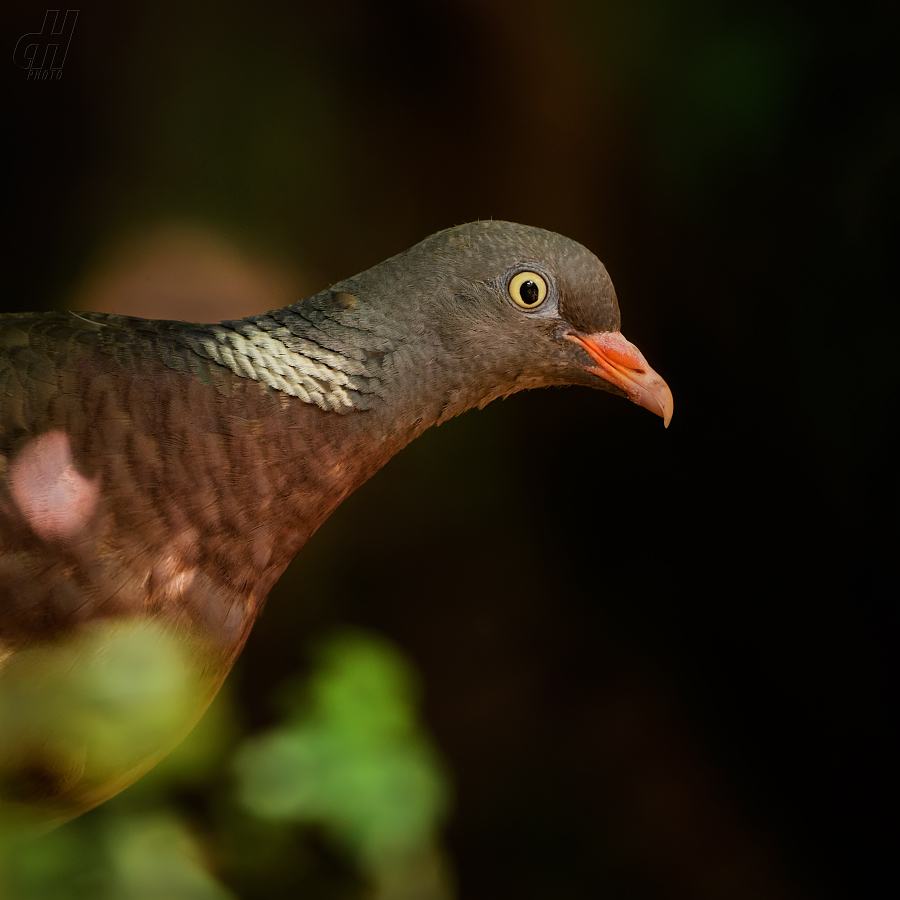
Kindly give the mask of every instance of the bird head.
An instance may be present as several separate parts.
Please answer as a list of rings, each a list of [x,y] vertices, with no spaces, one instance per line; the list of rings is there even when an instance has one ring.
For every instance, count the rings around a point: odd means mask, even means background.
[[[432,382],[441,399],[440,422],[468,408],[523,389],[550,385],[581,384],[622,395],[662,417],[667,427],[673,412],[673,396],[665,382],[649,365],[639,350],[621,334],[619,308],[612,281],[600,260],[582,245],[555,233],[507,222],[481,221],[441,231],[390,260],[331,289],[360,296],[403,325],[404,337],[390,362],[402,369],[414,369],[417,388]]]

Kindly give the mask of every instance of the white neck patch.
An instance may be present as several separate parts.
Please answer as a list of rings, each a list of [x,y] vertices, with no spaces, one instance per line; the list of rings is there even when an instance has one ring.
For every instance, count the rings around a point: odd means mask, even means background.
[[[240,332],[223,325],[209,325],[201,329],[185,331],[179,336],[194,352],[231,370],[234,374],[264,383],[272,388],[329,411],[344,411],[369,408],[368,395],[379,393],[380,381],[363,373],[365,368],[354,360],[308,341],[315,358],[293,350],[271,333],[246,320],[241,320]]]

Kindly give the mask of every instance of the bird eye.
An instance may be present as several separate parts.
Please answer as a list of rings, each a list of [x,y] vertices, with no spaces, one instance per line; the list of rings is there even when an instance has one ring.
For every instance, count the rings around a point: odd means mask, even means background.
[[[542,304],[547,295],[547,286],[543,277],[535,272],[527,271],[516,274],[509,283],[509,294],[514,303],[524,309],[533,309]]]

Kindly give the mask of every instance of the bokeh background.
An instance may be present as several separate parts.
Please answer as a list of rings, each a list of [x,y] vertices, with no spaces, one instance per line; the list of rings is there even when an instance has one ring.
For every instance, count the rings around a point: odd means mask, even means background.
[[[602,393],[574,388],[519,395],[426,433],[345,503],[305,548],[277,586],[224,695],[178,757],[120,797],[16,857],[5,890],[20,897],[461,898],[767,898],[881,896],[896,874],[896,809],[887,792],[896,762],[894,697],[897,594],[896,363],[900,186],[900,17],[896,3],[833,4],[806,0],[481,0],[174,3],[96,3],[80,11],[60,80],[34,83],[11,60],[19,35],[39,30],[46,7],[23,1],[4,7],[4,311],[65,307],[210,321],[279,307],[383,260],[436,230],[478,218],[510,219],[559,231],[591,247],[610,268],[623,310],[623,330],[674,389],[677,413],[667,433],[653,415]],[[373,785],[392,784],[391,760],[407,760],[381,806],[351,808],[335,794],[313,802],[301,789],[345,749]],[[419,862],[393,873],[378,835],[396,809],[410,809]],[[301,799],[276,810],[291,783]],[[332,737],[343,750],[315,756]]]

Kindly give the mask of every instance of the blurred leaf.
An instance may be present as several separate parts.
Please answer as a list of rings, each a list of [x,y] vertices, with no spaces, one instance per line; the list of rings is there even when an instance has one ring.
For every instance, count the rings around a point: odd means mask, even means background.
[[[433,873],[434,866],[421,861],[438,858],[435,848],[438,828],[448,806],[449,787],[439,758],[416,719],[415,701],[419,692],[413,670],[398,652],[382,640],[357,634],[339,636],[319,648],[317,669],[309,685],[293,688],[287,723],[244,744],[236,757],[239,797],[247,809],[264,818],[318,823],[378,881],[405,882],[404,872],[421,867]]]
[[[19,831],[30,818],[37,824],[58,824],[114,794],[135,780],[178,743],[205,707],[212,689],[204,680],[197,647],[153,621],[107,620],[91,624],[61,640],[23,650],[10,660],[0,679],[0,826]]]
[[[122,815],[106,812],[77,827],[62,828],[36,843],[25,845],[7,864],[4,897],[10,900],[145,900],[227,900],[231,895],[204,870],[199,847],[183,823],[172,813],[158,812],[142,815]]]
[[[157,900],[162,897],[189,900],[223,900],[231,895],[202,869],[200,850],[182,823],[170,814],[160,813],[152,816],[128,818],[115,823],[115,827],[108,830],[106,840],[113,873],[115,896],[124,900]]]

